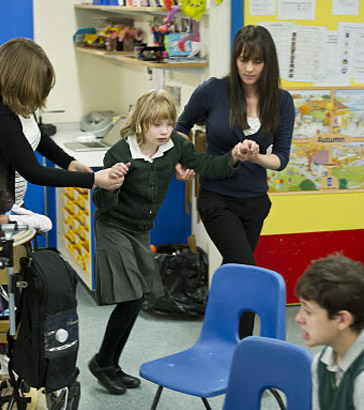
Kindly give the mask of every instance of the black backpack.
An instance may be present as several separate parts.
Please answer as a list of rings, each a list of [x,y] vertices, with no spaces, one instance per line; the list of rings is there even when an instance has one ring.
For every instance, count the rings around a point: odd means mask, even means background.
[[[21,303],[17,316],[18,329],[16,339],[10,354],[10,366],[27,384],[38,389],[44,387],[47,393],[66,387],[72,388],[78,373],[76,366],[77,355],[79,344],[76,292],[77,277],[75,271],[60,255],[56,250],[48,249],[41,249],[31,254],[31,261],[24,274],[24,279],[28,286],[22,290]]]

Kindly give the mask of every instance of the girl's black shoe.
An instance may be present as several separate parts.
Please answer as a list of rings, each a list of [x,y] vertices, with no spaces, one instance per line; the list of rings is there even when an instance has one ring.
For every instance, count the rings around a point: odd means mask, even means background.
[[[119,366],[117,366],[116,369],[116,373],[119,379],[127,388],[137,388],[141,383],[140,379],[127,374],[123,372]]]
[[[121,378],[117,376],[116,370],[114,366],[104,367],[100,367],[97,362],[95,355],[88,365],[89,369],[94,376],[98,379],[99,383],[107,389],[111,393],[120,395],[126,393],[126,385],[123,383]]]

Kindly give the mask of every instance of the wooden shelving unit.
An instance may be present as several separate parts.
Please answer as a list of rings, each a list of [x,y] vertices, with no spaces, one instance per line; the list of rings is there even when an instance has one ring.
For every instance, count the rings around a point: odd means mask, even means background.
[[[80,52],[97,56],[126,56],[131,54],[133,52],[129,51],[114,51],[102,50],[85,47],[75,46],[75,49]]]
[[[85,47],[75,46],[75,49],[80,52],[96,56],[109,58],[112,57],[123,63],[132,64],[154,68],[167,68],[171,69],[190,68],[205,68],[209,64],[205,61],[191,60],[190,62],[185,59],[181,60],[180,62],[176,61],[171,62],[167,61],[155,62],[157,61],[145,61],[137,59],[130,51],[124,52],[111,51],[94,49]],[[103,12],[107,11],[120,13],[121,14],[168,14],[168,9],[161,7],[141,7],[119,6],[91,5],[87,4],[74,4],[74,9],[91,10]]]
[[[163,7],[141,7],[119,6],[92,5],[84,4],[75,4],[74,7],[80,9],[103,11],[108,11],[124,13],[126,12],[139,13],[164,13],[168,13],[168,9]]]
[[[197,67],[207,67],[207,63],[203,62],[185,62],[187,61],[179,62],[166,62],[160,61],[162,62],[146,61],[140,60],[133,56],[120,56],[116,59],[123,62],[150,67],[157,68],[173,68],[178,69],[176,68]]]
[[[207,62],[200,62],[196,61],[186,62],[186,60],[179,62],[165,62],[145,61],[137,59],[135,56],[131,56],[131,51],[124,52],[110,51],[104,50],[100,50],[89,48],[76,46],[75,49],[80,52],[101,57],[115,57],[119,61],[125,63],[132,64],[154,68],[171,68],[175,69],[182,68],[203,68],[208,66]]]

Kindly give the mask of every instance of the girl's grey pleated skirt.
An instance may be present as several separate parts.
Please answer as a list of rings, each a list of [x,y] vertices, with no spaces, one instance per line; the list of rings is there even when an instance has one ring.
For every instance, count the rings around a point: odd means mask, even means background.
[[[157,298],[163,295],[163,287],[157,265],[154,259],[153,253],[150,248],[150,231],[139,234],[130,234],[116,227],[112,227],[101,220],[97,219],[95,222],[95,259],[94,263],[95,273],[96,300],[99,305],[114,304],[141,298],[145,294],[154,294]]]

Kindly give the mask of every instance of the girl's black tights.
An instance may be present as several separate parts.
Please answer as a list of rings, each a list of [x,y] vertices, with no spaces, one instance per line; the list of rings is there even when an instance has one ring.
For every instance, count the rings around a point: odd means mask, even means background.
[[[110,316],[107,324],[103,341],[97,357],[97,362],[100,367],[118,366],[120,356],[130,334],[140,310],[142,305],[143,298],[142,298],[117,304]]]

